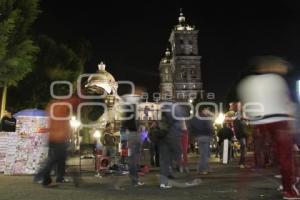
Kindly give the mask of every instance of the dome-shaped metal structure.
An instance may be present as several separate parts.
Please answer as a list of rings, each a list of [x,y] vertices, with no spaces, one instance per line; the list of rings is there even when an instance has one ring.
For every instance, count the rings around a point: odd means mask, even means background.
[[[98,65],[98,69],[97,73],[94,74],[89,77],[86,85],[85,86],[86,89],[91,93],[102,94],[105,92],[108,94],[117,94],[118,85],[114,78],[110,73],[106,71],[105,66],[106,65],[102,62]]]

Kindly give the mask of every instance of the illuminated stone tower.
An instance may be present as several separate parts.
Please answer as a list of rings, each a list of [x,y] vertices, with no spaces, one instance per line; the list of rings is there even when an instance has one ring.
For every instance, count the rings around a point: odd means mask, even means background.
[[[178,23],[173,29],[170,36],[169,40],[171,47],[171,59],[166,61],[171,63],[169,67],[167,65],[163,65],[170,69],[171,71],[172,86],[167,86],[167,82],[161,82],[161,90],[164,91],[167,89],[162,90],[162,88],[168,88],[168,92],[172,87],[172,94],[175,101],[187,101],[191,99],[195,99],[202,89],[201,70],[201,57],[198,52],[198,30],[196,30],[194,26],[191,26],[186,23],[186,19],[181,11],[178,19]],[[160,70],[161,77],[166,77],[166,70]],[[164,68],[161,62],[160,69]]]
[[[172,99],[173,97],[173,72],[171,64],[171,53],[168,48],[165,53],[165,57],[161,59],[159,67],[160,73],[160,92],[162,96],[163,99]]]

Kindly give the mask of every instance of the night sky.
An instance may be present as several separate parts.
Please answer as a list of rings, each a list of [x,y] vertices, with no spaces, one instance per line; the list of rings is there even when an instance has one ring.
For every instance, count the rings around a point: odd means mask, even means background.
[[[113,74],[117,80],[132,80],[138,85],[145,85],[150,92],[158,91],[159,79],[158,65],[168,44],[169,35],[179,16],[179,9],[182,8],[188,23],[196,26],[199,31],[199,51],[202,58],[202,76],[205,90],[209,92],[215,92],[218,101],[223,100],[244,71],[248,61],[252,56],[267,55],[274,55],[284,57],[294,65],[294,70],[291,76],[292,80],[299,78],[300,52],[300,4],[295,1],[283,1],[271,4],[252,1],[242,1],[241,4],[215,1],[136,1],[107,1],[84,0],[79,1],[61,0],[42,0],[41,5],[41,13],[34,28],[37,33],[46,34],[61,42],[85,38],[92,43],[92,59],[85,65],[86,72],[95,72],[97,68],[97,63],[101,61],[106,62],[107,70]]]

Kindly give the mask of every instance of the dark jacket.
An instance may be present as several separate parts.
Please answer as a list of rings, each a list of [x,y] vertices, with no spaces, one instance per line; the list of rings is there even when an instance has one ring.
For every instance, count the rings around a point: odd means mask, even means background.
[[[116,138],[113,134],[107,133],[105,133],[103,137],[102,139],[101,137],[101,141],[104,146],[116,146]]]
[[[219,145],[221,145],[225,139],[228,139],[229,141],[233,138],[233,134],[234,135],[232,130],[231,129],[227,127],[225,127],[221,128],[218,132],[217,135],[219,138]]]
[[[235,119],[233,122],[234,129],[236,138],[239,139],[246,138],[247,134],[246,136],[245,128],[245,125],[243,121],[239,119]]]
[[[188,124],[189,131],[191,135],[197,137],[204,136],[208,136],[212,137],[213,135],[213,125],[211,120],[206,120],[200,119],[196,117],[195,117],[191,119]]]
[[[182,131],[183,133],[182,126],[182,120],[180,119],[176,119],[172,116],[172,112],[162,112],[162,117],[165,116],[165,121],[166,122],[163,122],[168,124],[164,126],[167,127],[168,131],[168,133],[165,138],[167,139],[174,138],[174,137],[177,138],[182,136]],[[174,112],[175,116],[179,118],[184,116],[183,114],[183,110],[181,106],[173,104],[167,104],[162,107],[165,110],[170,110],[174,109]],[[164,121],[164,120],[161,120],[161,122]],[[160,124],[159,126],[161,126]],[[174,106],[176,107],[173,107]]]
[[[126,112],[124,116],[124,117],[128,118],[127,117],[133,116],[131,118],[127,120],[123,120],[122,123],[122,129],[126,130],[127,128],[130,131],[136,132],[138,129],[138,127],[136,119],[136,105],[132,104],[133,105],[124,105],[125,109],[128,109],[132,108],[131,106],[133,106],[133,107],[133,111],[131,112]]]

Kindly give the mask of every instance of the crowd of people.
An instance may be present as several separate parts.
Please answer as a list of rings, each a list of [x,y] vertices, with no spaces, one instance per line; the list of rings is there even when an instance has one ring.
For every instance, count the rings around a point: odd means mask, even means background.
[[[270,56],[258,58],[252,68],[251,73],[240,82],[237,90],[239,101],[231,103],[229,107],[230,112],[226,117],[224,122],[216,131],[213,122],[215,113],[206,106],[200,106],[198,110],[195,110],[192,119],[184,120],[187,110],[171,101],[163,104],[161,115],[158,121],[153,121],[149,124],[142,124],[134,117],[137,113],[137,102],[127,101],[126,116],[120,127],[121,137],[121,146],[127,143],[128,147],[128,163],[129,177],[132,185],[137,186],[144,185],[139,176],[139,171],[142,146],[145,141],[149,142],[150,158],[150,164],[154,167],[160,167],[159,188],[168,189],[174,187],[174,169],[180,172],[190,173],[188,154],[191,141],[196,141],[198,147],[199,159],[197,166],[197,174],[205,175],[212,172],[209,162],[211,151],[212,138],[217,134],[217,155],[223,163],[229,162],[235,155],[236,144],[238,144],[240,157],[238,165],[242,169],[246,167],[246,157],[248,141],[250,134],[253,140],[254,158],[254,168],[265,168],[271,164],[279,166],[282,183],[282,191],[283,199],[300,199],[299,192],[297,186],[299,179],[294,153],[298,150],[298,128],[299,109],[289,96],[289,90],[283,75],[288,72],[289,65],[284,59]],[[57,165],[57,177],[56,182],[65,182],[64,174],[67,155],[67,145],[71,132],[69,121],[64,118],[71,112],[63,104],[50,111],[51,104],[60,100],[49,103],[48,112],[54,112],[56,116],[62,117],[64,119],[50,119],[49,138],[49,157],[45,165],[36,176],[35,180],[40,182],[45,186],[51,185],[52,181],[50,174],[53,167]],[[116,139],[113,134],[113,126],[109,122],[101,139],[103,147],[103,155],[113,158],[113,164],[117,164],[116,156],[117,152]],[[14,131],[15,122],[12,118],[11,114],[8,110],[1,121],[1,130],[6,131]],[[77,98],[72,98],[67,101],[72,104],[74,111],[81,101]],[[229,160],[224,162],[224,157]]]

